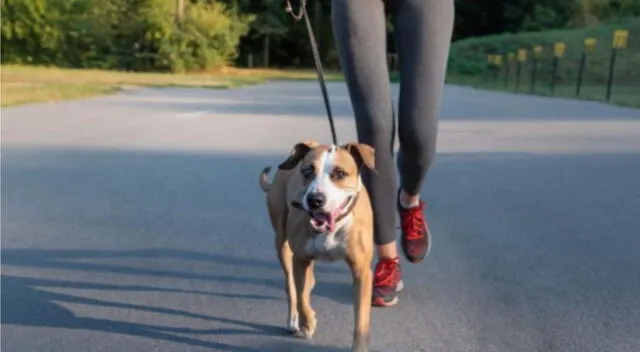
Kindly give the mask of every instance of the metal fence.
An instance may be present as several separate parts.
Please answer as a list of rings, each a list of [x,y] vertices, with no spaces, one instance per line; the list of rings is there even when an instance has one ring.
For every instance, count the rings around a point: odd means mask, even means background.
[[[568,95],[567,89],[571,87],[571,95],[578,97],[582,95],[586,82],[590,88],[595,87],[600,91],[602,100],[610,101],[616,81],[616,66],[621,55],[628,61],[624,63],[626,70],[634,70],[634,74],[640,77],[640,67],[634,67],[630,61],[634,59],[639,52],[629,53],[629,32],[625,29],[614,30],[607,59],[603,60],[602,50],[597,60],[591,60],[598,43],[596,37],[588,37],[584,38],[583,46],[576,57],[567,57],[567,44],[559,40],[551,45],[535,45],[529,48],[522,48],[512,52],[488,54],[487,59],[489,68],[484,78],[484,83],[496,88],[501,88],[518,92],[541,93],[556,95],[559,83],[564,91],[559,95]],[[638,100],[640,100],[640,82],[628,82],[627,77],[619,77],[625,80],[623,84],[626,88],[635,84],[638,90]],[[592,74],[593,78],[589,77],[588,73]]]

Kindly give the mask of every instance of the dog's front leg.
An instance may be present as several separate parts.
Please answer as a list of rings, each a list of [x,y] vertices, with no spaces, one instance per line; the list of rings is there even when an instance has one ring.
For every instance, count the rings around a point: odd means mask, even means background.
[[[315,311],[311,308],[310,298],[311,292],[315,284],[315,280],[313,270],[313,262],[309,260],[294,258],[293,267],[293,271],[298,301],[299,325],[299,330],[296,334],[297,336],[309,339],[312,338],[316,328],[316,323]]]
[[[353,277],[353,292],[354,326],[352,352],[369,352],[369,342],[370,320],[372,293],[372,273],[370,267],[370,256],[368,262],[365,257],[356,262],[349,262]]]
[[[291,333],[295,333],[299,330],[297,302],[297,298],[293,274],[293,254],[287,240],[286,240],[283,235],[276,237],[276,247],[280,263],[283,270],[285,282],[285,288],[288,304],[287,327]]]

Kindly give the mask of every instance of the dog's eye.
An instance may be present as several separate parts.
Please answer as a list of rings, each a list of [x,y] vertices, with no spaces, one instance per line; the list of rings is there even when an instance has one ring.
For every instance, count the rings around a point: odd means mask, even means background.
[[[335,180],[341,180],[347,177],[348,175],[343,169],[339,168],[334,168],[336,169],[332,170],[331,177],[332,178]]]
[[[301,171],[302,176],[306,179],[309,179],[313,177],[315,173],[314,167],[313,163],[302,168]]]

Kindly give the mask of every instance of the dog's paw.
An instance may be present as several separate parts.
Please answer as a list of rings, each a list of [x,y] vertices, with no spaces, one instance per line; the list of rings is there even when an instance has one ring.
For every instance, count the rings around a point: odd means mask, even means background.
[[[369,352],[369,346],[368,342],[356,342],[352,347],[351,352]]]
[[[312,329],[308,327],[303,327],[294,333],[294,336],[301,338],[310,340],[310,338],[311,340],[316,329]]]
[[[298,333],[300,329],[299,328],[299,322],[298,315],[293,315],[295,316],[290,317],[288,323],[288,330],[292,333]]]
[[[300,337],[306,339],[312,339],[316,329],[316,324],[317,324],[314,312],[312,312],[308,318],[302,317],[299,322],[299,330],[293,334],[297,337]]]

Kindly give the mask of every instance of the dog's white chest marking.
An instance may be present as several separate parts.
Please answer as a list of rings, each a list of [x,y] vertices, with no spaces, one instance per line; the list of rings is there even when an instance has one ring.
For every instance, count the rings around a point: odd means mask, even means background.
[[[334,261],[344,259],[347,253],[348,234],[346,230],[346,224],[339,224],[342,226],[338,226],[338,230],[333,233],[319,234],[314,235],[308,238],[305,247],[306,254],[318,260],[327,261]],[[350,218],[346,218],[342,221],[346,222],[351,220]]]

